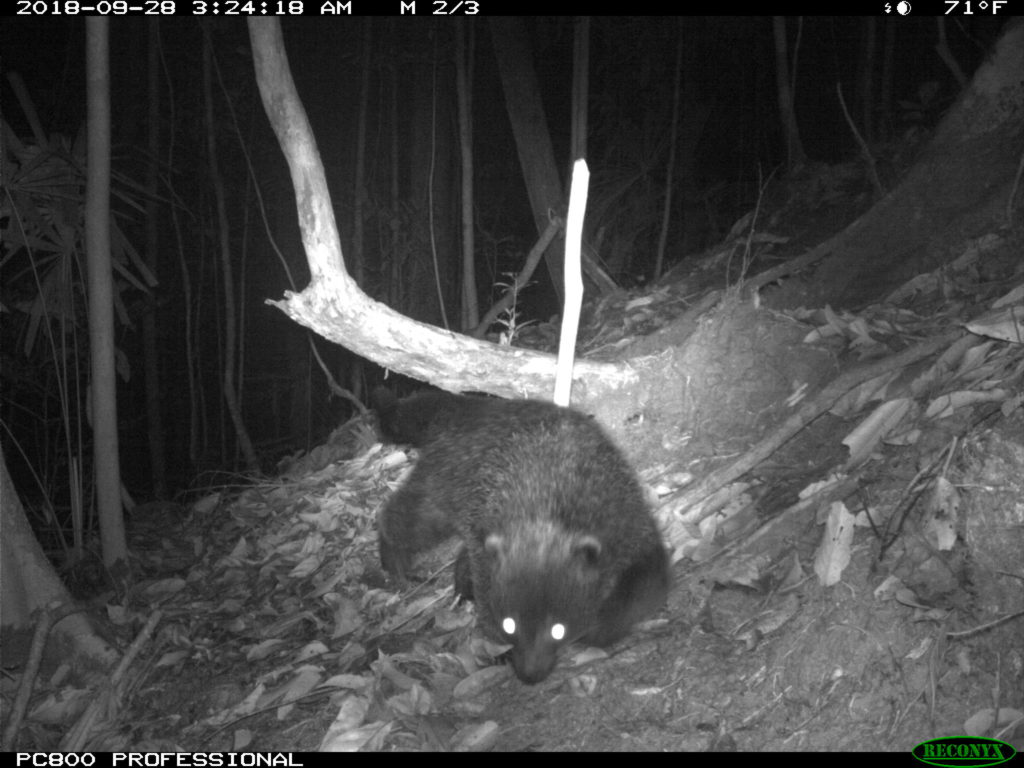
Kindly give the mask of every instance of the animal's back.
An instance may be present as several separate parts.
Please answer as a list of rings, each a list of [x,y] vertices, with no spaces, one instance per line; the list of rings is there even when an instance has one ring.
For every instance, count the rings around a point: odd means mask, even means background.
[[[513,401],[477,396],[458,395],[439,391],[424,391],[400,400],[385,386],[375,388],[371,400],[377,412],[382,435],[385,439],[398,443],[409,443],[419,448],[437,437],[459,433],[467,434],[475,432],[504,419],[507,425],[509,411],[537,411],[520,406],[525,403],[534,403],[554,409],[555,405],[536,401]]]

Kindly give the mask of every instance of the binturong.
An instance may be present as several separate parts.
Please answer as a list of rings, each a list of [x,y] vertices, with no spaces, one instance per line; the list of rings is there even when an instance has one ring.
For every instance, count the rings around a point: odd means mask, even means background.
[[[594,420],[575,410],[536,400],[505,400],[427,391],[399,401],[389,390],[380,387],[373,395],[384,439],[419,447],[421,456],[403,485],[387,500],[378,517],[382,567],[404,580],[416,555],[457,534],[463,543],[455,567],[456,590],[475,602],[482,627],[495,639],[511,645],[510,660],[517,676],[526,683],[539,683],[553,671],[561,648],[575,641],[606,648],[628,634],[632,626],[664,606],[670,582],[668,554],[633,469]]]

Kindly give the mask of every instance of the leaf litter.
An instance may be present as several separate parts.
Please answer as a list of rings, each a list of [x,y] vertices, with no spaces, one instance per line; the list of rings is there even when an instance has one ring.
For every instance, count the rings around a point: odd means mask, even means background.
[[[412,466],[407,452],[375,442],[361,417],[339,428],[326,444],[282,463],[280,479],[208,495],[190,505],[189,519],[135,533],[132,546],[151,577],[104,607],[111,626],[131,638],[148,619],[161,618],[144,660],[137,665],[117,707],[94,723],[83,744],[105,749],[314,749],[331,750],[532,748],[538,744],[596,748],[700,748],[699,728],[677,736],[672,723],[739,723],[763,745],[794,746],[779,728],[800,734],[799,720],[780,719],[779,703],[818,684],[813,675],[832,669],[838,683],[881,663],[858,645],[825,643],[810,629],[822,621],[841,627],[842,613],[861,608],[812,602],[867,580],[866,550],[886,566],[884,588],[868,583],[869,613],[891,616],[867,647],[897,647],[900,610],[913,610],[915,622],[945,626],[981,587],[989,588],[1003,614],[959,624],[944,637],[966,637],[1013,619],[1014,594],[995,584],[1005,553],[998,530],[1020,531],[1020,432],[1024,368],[1024,316],[1019,285],[1003,292],[969,321],[965,305],[947,297],[948,279],[920,277],[883,303],[855,313],[823,310],[775,313],[780,322],[802,328],[803,341],[866,373],[810,384],[795,375],[777,398],[793,414],[746,436],[746,446],[727,454],[699,435],[682,436],[667,462],[664,442],[639,465],[679,564],[667,620],[652,621],[657,651],[612,653],[567,653],[573,672],[532,687],[519,685],[496,659],[504,649],[475,633],[472,608],[456,603],[450,584],[450,547],[420,562],[421,583],[398,595],[379,569],[374,521],[376,511]],[[659,287],[641,301],[634,294],[606,301],[591,348],[622,349],[640,324],[666,331],[686,303],[680,291]],[[900,743],[893,731],[925,689],[912,675],[902,693],[884,687],[856,696],[857,733],[881,734],[885,744]],[[34,720],[52,723],[87,705],[73,688],[39,702]],[[760,689],[773,679],[757,661],[773,639],[780,655],[772,674],[788,681],[780,696],[745,702],[740,691]],[[613,694],[619,717],[634,723],[630,739],[593,731],[594,707],[607,707]],[[692,332],[696,339],[716,325],[750,335],[741,312],[729,317],[727,296]],[[933,636],[916,638],[902,665],[936,665]],[[965,546],[989,542],[981,575],[958,566]],[[788,704],[809,718],[841,702],[825,695]],[[770,457],[791,467],[772,476],[750,471]],[[601,681],[626,665],[628,684],[614,691]],[[814,434],[812,423],[832,418],[829,434]],[[902,702],[894,714],[884,702],[893,695]],[[813,474],[804,469],[807,451],[815,455]],[[818,439],[843,449],[821,452]],[[1004,432],[985,427],[1001,418]],[[973,663],[961,655],[961,675]],[[799,544],[809,529],[813,545]]]

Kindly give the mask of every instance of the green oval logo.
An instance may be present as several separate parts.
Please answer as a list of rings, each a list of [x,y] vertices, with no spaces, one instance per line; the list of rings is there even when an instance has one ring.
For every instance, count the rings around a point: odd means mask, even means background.
[[[1016,753],[1014,746],[1000,740],[978,737],[959,736],[932,739],[918,744],[911,752],[919,760],[930,765],[959,768],[978,768],[1000,764],[1013,758]]]

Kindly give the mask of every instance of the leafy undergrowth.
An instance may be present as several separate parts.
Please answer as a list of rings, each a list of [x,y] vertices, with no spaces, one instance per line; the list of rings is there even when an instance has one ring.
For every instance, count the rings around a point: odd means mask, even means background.
[[[547,681],[524,686],[496,659],[502,650],[477,634],[472,606],[456,604],[451,587],[450,548],[421,560],[417,586],[397,594],[379,570],[374,515],[411,465],[405,450],[379,445],[365,420],[342,426],[327,444],[288,463],[277,481],[205,498],[190,507],[185,518],[152,509],[155,521],[134,520],[132,544],[142,570],[152,575],[123,596],[103,598],[104,619],[125,645],[140,636],[116,709],[91,731],[90,749],[576,750],[905,749],[931,737],[975,732],[1020,744],[1024,686],[1024,296],[1019,265],[1020,238],[993,236],[971,242],[951,267],[917,277],[859,314],[818,311],[764,312],[722,301],[677,328],[683,291],[665,287],[611,301],[590,326],[594,350],[628,346],[639,328],[654,329],[695,375],[679,382],[696,406],[690,419],[634,419],[617,435],[649,487],[654,508],[675,552],[674,585],[665,611],[608,652],[573,647]],[[52,746],[90,695],[50,679],[18,742],[25,748]]]
[[[494,658],[503,650],[476,634],[472,607],[455,603],[450,584],[450,547],[418,564],[423,581],[404,594],[393,593],[378,566],[374,513],[412,464],[404,451],[376,443],[363,422],[346,424],[331,443],[291,463],[282,479],[195,504],[175,539],[154,536],[143,560],[157,570],[163,553],[179,569],[182,549],[192,549],[196,561],[179,574],[142,583],[108,616],[130,638],[157,609],[163,617],[135,669],[136,681],[117,721],[94,733],[93,748],[124,749],[698,750],[906,749],[929,737],[975,731],[1015,740],[1005,725],[1020,715],[1024,642],[1020,631],[1022,526],[1020,501],[1024,496],[1024,418],[1020,405],[1024,346],[977,337],[961,345],[959,363],[949,367],[950,351],[943,349],[910,379],[943,383],[893,426],[853,429],[899,398],[893,389],[866,407],[820,420],[774,454],[775,472],[725,486],[719,496],[728,500],[684,541],[669,510],[674,491],[661,470],[641,473],[663,496],[659,514],[676,548],[675,583],[666,611],[608,652],[574,647],[550,679],[526,687]],[[816,343],[825,327],[867,344],[889,333],[924,331],[865,316],[831,317],[807,338]],[[841,476],[856,481],[840,501],[813,496]],[[800,485],[780,503],[771,492],[795,477]],[[840,460],[824,448],[855,432]]]

